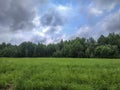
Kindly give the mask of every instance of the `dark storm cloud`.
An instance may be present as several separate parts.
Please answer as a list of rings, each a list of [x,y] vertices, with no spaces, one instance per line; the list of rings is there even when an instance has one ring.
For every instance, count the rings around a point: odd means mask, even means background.
[[[60,13],[54,10],[51,11],[49,11],[42,16],[41,19],[41,24],[44,26],[59,26],[63,25],[63,17],[59,14]]]
[[[20,30],[28,28],[31,28],[33,26],[32,21],[32,20],[34,17],[34,12],[35,14],[34,10],[34,6],[32,2],[32,0],[0,0],[0,26],[4,26],[4,27],[8,26],[10,29],[11,30]]]

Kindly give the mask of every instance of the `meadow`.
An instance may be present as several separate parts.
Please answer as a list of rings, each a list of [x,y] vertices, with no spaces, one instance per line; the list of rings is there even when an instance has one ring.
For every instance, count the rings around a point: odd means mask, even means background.
[[[120,59],[101,59],[73,58],[0,58],[0,90],[120,90]]]

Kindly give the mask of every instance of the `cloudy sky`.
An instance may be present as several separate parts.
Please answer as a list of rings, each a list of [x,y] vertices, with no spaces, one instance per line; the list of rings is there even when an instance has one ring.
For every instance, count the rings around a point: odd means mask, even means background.
[[[120,33],[120,0],[0,0],[0,43],[5,42],[15,44],[19,44],[22,42],[27,41],[31,41],[35,43],[41,42],[46,44],[59,42],[61,39],[66,40],[68,40],[77,37],[85,37],[87,38],[92,37],[96,38],[100,36],[101,34],[106,35],[111,32]]]

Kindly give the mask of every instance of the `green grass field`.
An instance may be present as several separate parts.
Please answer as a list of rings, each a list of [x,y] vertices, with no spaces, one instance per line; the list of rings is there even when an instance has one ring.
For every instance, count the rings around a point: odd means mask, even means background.
[[[69,58],[0,58],[0,90],[120,90],[120,59],[77,59]]]

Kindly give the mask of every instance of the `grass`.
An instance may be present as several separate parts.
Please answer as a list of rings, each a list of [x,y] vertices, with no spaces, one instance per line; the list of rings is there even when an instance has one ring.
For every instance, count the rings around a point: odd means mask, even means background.
[[[120,90],[120,59],[81,59],[75,58],[77,59],[69,58],[0,58],[0,90]]]

